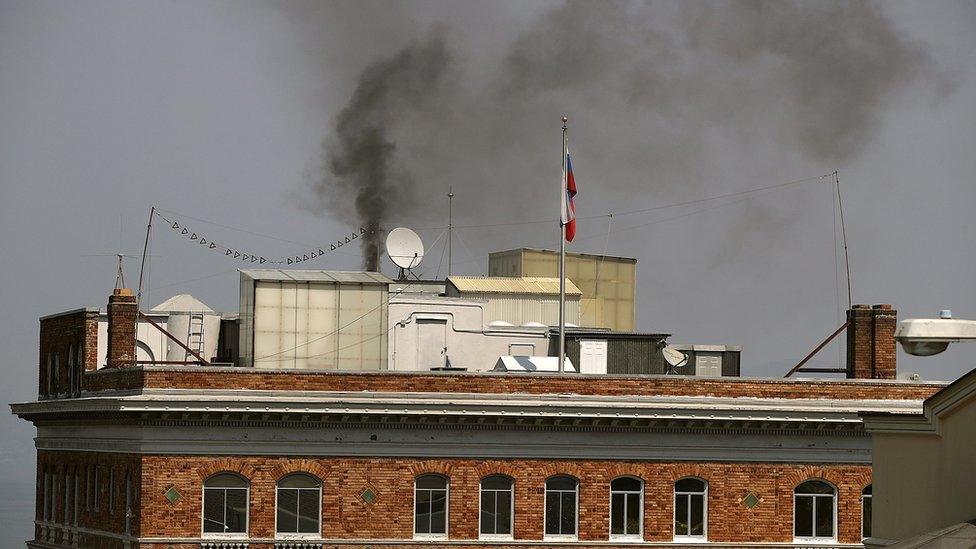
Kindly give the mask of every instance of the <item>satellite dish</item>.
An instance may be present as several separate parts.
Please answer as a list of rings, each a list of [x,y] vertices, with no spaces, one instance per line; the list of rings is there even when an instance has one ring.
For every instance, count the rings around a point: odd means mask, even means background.
[[[662,349],[662,353],[665,359],[668,363],[670,365],[667,371],[668,374],[673,374],[677,368],[679,368],[687,363],[688,359],[688,355],[674,347],[670,345]]]
[[[417,267],[421,262],[424,256],[424,248],[423,243],[419,236],[413,230],[403,227],[399,227],[392,230],[388,235],[386,241],[386,247],[387,253],[390,258],[401,270],[401,279],[405,272]]]

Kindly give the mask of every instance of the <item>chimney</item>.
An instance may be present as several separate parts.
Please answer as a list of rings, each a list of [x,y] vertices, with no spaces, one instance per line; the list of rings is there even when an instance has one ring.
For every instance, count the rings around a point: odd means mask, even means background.
[[[108,356],[107,367],[114,368],[128,367],[135,362],[136,337],[136,324],[138,309],[136,298],[132,290],[127,288],[115,288],[107,306],[108,326]]]
[[[847,329],[847,377],[857,379],[896,379],[896,342],[894,336],[897,323],[897,312],[888,303],[871,306],[860,304],[853,306],[846,315],[850,323]]]

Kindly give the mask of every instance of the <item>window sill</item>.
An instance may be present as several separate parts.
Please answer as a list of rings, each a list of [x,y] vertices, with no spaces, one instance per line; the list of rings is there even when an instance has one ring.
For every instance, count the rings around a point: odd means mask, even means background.
[[[676,542],[689,543],[708,543],[708,540],[706,536],[674,536],[672,540]]]
[[[611,535],[609,538],[609,542],[626,543],[643,542],[643,536],[638,534],[639,535]]]
[[[479,534],[479,541],[514,541],[514,535],[504,534]]]
[[[837,544],[838,542],[836,538],[810,537],[794,537],[793,542],[796,543],[805,543],[828,544]]]
[[[419,534],[415,533],[413,537],[414,540],[448,540],[448,534]]]
[[[553,535],[547,534],[543,536],[543,541],[562,542],[573,542],[578,541],[578,535]]]

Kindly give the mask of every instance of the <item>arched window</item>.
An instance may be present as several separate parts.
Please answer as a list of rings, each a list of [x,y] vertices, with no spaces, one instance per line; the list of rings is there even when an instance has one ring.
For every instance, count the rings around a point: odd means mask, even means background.
[[[642,534],[643,500],[642,496],[643,488],[643,482],[639,479],[631,477],[621,477],[611,481],[610,510],[610,537],[614,539],[642,539]]]
[[[574,478],[567,476],[554,476],[547,479],[545,486],[545,539],[576,539],[577,533],[578,483]]]
[[[480,486],[480,535],[482,539],[511,539],[513,535],[513,519],[514,513],[513,482],[510,478],[500,475],[491,475],[482,479]]]
[[[674,486],[675,498],[674,539],[693,539],[702,540],[707,538],[707,484],[704,480],[697,478],[685,478],[677,481]]]
[[[415,482],[415,512],[414,529],[415,537],[426,538],[447,538],[448,499],[448,492],[449,486],[447,478],[436,474],[426,474],[418,477]]]
[[[203,535],[216,536],[222,535],[244,537],[247,531],[249,486],[247,481],[237,475],[229,473],[220,473],[210,477],[204,482],[203,493]]]
[[[808,480],[797,486],[794,491],[794,537],[800,541],[813,540],[817,541],[834,540],[836,536],[836,492],[833,486],[826,482],[819,480]]]
[[[295,473],[284,477],[277,483],[276,494],[276,534],[286,537],[314,535],[316,538],[320,533],[321,518],[322,483],[313,476],[303,473]]]
[[[871,537],[872,533],[872,485],[867,485],[862,491],[862,538],[865,539]]]

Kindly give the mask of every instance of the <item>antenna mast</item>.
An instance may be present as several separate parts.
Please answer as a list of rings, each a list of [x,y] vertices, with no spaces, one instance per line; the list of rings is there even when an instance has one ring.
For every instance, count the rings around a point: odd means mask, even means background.
[[[143,286],[143,278],[146,262],[147,253],[151,231],[155,213],[155,207],[152,205],[149,217],[143,251],[142,255],[140,271],[137,294],[137,307],[141,305],[141,298]]]
[[[850,269],[846,231],[846,225],[844,219],[844,215],[841,196],[838,172],[835,169],[834,175],[837,192],[838,202],[842,231],[842,237],[844,249],[845,265],[848,294],[848,309],[852,308],[852,290]]]
[[[452,210],[454,193],[453,192],[453,187],[451,186],[448,193],[449,203],[448,249],[448,277],[452,276],[452,256],[453,234],[453,214]]]

